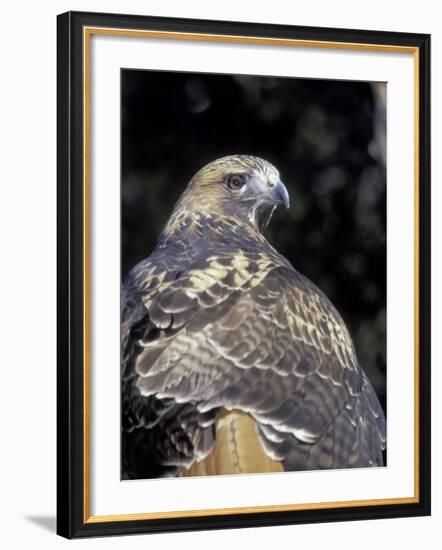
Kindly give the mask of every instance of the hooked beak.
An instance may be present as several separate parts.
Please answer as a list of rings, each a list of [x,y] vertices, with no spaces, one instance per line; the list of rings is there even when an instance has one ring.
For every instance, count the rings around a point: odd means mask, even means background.
[[[290,205],[290,201],[289,197],[288,192],[284,184],[279,180],[278,181],[273,188],[271,192],[271,197],[275,204],[282,204],[288,209]]]

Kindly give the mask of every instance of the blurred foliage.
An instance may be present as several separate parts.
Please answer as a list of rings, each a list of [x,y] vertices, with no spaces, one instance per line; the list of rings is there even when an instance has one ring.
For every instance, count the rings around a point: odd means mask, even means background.
[[[386,375],[386,244],[385,97],[385,85],[345,81],[124,70],[122,76],[122,276],[140,260],[149,255],[176,201],[193,174],[206,163],[228,154],[253,154],[267,159],[278,168],[290,194],[291,206],[289,211],[278,209],[267,231],[268,240],[302,273],[312,280],[330,297],[347,324],[354,340],[359,360],[374,385],[385,411]]]

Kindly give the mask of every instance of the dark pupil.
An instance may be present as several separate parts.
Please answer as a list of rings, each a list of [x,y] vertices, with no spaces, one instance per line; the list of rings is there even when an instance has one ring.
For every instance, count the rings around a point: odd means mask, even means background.
[[[229,179],[229,187],[233,189],[239,189],[243,184],[243,179],[239,176],[231,176]]]

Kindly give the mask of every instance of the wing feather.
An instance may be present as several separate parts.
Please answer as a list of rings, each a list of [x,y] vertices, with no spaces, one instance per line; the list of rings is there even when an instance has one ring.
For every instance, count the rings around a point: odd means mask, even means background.
[[[150,276],[161,282],[155,286],[145,285],[135,309],[137,318],[148,315],[147,334],[135,341],[132,365],[137,392],[144,398],[156,397],[166,402],[191,403],[200,415],[221,408],[242,410],[255,418],[263,447],[271,458],[282,460],[286,469],[301,469],[357,466],[382,463],[382,450],[385,446],[385,419],[375,393],[358,364],[352,341],[343,321],[329,300],[315,285],[299,274],[280,255],[261,253],[212,254],[175,278],[159,276],[154,269]],[[201,448],[208,449],[206,434],[200,436]]]

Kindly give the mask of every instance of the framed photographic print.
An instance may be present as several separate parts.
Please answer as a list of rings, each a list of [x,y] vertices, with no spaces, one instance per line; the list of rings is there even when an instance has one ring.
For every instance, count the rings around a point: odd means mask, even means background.
[[[426,515],[430,514],[430,127],[430,39],[429,35],[71,12],[58,16],[58,533],[65,538]]]

